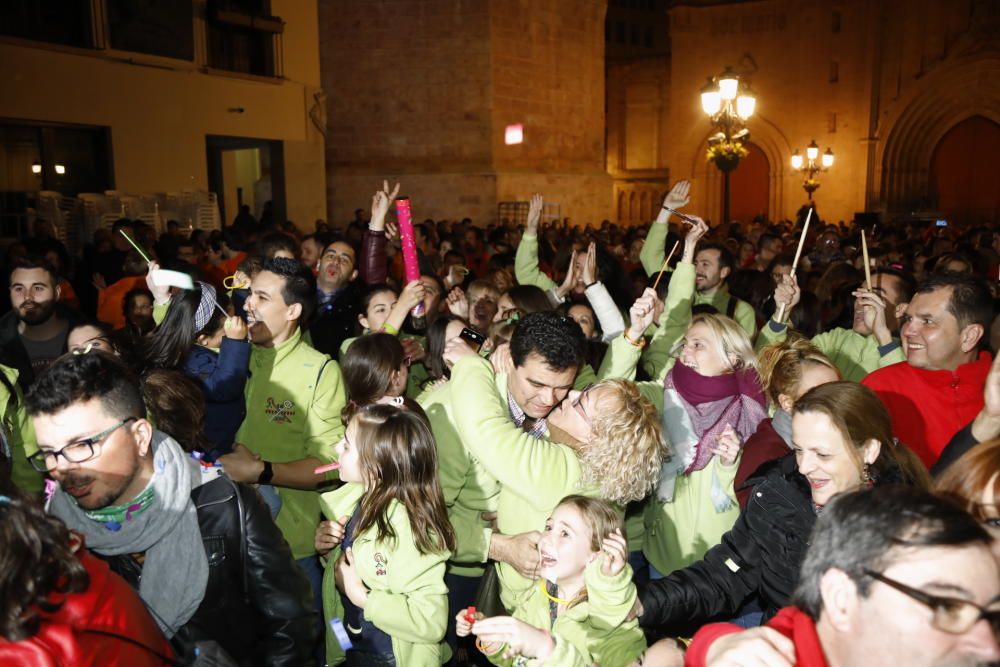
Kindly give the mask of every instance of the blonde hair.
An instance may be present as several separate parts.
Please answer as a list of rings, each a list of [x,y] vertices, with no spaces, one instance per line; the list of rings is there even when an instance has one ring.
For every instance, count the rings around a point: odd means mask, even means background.
[[[658,479],[663,459],[670,453],[662,429],[660,417],[653,403],[642,395],[634,383],[618,379],[601,381],[591,391],[602,390],[602,395],[598,398],[601,408],[591,418],[591,438],[577,451],[583,473],[582,484],[597,487],[600,498],[621,505],[640,500],[649,494]]]
[[[714,313],[700,313],[694,315],[688,327],[688,331],[697,324],[705,324],[713,334],[715,348],[720,357],[728,361],[731,355],[736,358],[736,362],[732,364],[731,371],[736,371],[749,368],[759,371],[758,360],[749,337],[741,326],[732,319],[726,316]],[[678,356],[685,343],[686,337],[678,343],[674,350],[674,355]]]
[[[500,300],[500,292],[493,282],[483,279],[478,279],[471,282],[466,290],[466,294],[471,300],[473,291],[489,294],[494,301]]]
[[[783,394],[793,398],[797,396],[803,373],[804,367],[809,364],[827,367],[835,372],[840,380],[840,372],[829,358],[808,340],[795,334],[784,341],[771,344],[763,348],[758,357],[762,384],[764,391],[772,405],[779,406],[779,396]]]

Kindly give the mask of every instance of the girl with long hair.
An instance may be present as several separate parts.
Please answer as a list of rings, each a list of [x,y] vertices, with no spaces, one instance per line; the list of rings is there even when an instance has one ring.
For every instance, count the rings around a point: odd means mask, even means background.
[[[427,357],[425,337],[401,332],[405,321],[412,308],[423,301],[425,293],[425,285],[419,279],[410,283],[399,293],[387,284],[370,285],[361,298],[361,311],[357,317],[362,330],[361,336],[350,338],[344,341],[340,349],[340,359],[344,360],[350,348],[358,341],[369,335],[376,334],[388,334],[398,338],[409,364],[408,383],[405,393],[414,398],[421,390],[421,385],[429,376],[422,362]]]
[[[447,589],[444,583],[445,564],[455,547],[455,534],[449,522],[438,476],[436,444],[425,416],[400,398],[359,408],[349,422],[343,439],[337,446],[342,487],[322,495],[321,506],[326,517],[333,522],[334,531],[317,530],[316,549],[328,558],[324,587],[324,609],[327,619],[341,617],[352,647],[346,650],[347,665],[402,665],[418,667],[438,667],[442,662],[442,646],[447,624]],[[339,654],[335,643],[328,635],[327,654],[331,661]]]
[[[544,660],[549,664],[578,664],[627,665],[639,657],[647,645],[636,620],[626,620],[637,596],[631,569],[627,563],[627,545],[620,511],[608,501],[573,494],[563,499],[550,515],[538,543],[542,577],[516,605],[511,615],[483,619],[480,613],[471,617],[465,609],[456,616],[457,634],[464,637],[471,633],[478,637],[477,646],[493,663],[507,665],[514,656]]]
[[[341,370],[349,400],[342,414],[345,423],[349,422],[354,413],[361,407],[374,403],[385,396],[394,397],[403,396],[406,392],[411,367],[410,360],[398,338],[386,333],[375,333],[358,338],[341,358]]]
[[[250,351],[246,323],[240,317],[224,315],[223,310],[229,306],[229,299],[207,283],[199,282],[193,290],[180,290],[171,297],[166,315],[155,331],[140,341],[135,350],[136,364],[146,373],[154,369],[177,369],[196,382],[203,392],[206,404],[205,433],[212,446],[205,459],[212,461],[231,451],[236,433],[246,414],[244,390],[248,375]]]

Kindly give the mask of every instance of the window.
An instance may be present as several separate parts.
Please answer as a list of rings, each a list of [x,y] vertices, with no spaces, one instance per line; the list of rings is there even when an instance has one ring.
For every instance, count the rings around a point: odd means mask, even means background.
[[[111,48],[187,60],[194,60],[193,20],[193,3],[189,0],[106,0],[107,18]]]
[[[0,4],[0,34],[20,38],[82,48],[93,48],[93,44],[91,27],[92,21],[90,0],[3,0]]]
[[[276,42],[283,30],[284,25],[280,18],[268,15],[269,3],[264,0],[210,0],[206,13],[208,36],[209,66],[214,68],[263,76],[281,77],[281,72],[277,59],[280,49],[276,47]]]

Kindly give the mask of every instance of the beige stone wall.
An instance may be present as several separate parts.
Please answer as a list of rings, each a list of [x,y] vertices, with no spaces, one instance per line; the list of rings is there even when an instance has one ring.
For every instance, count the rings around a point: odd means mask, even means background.
[[[325,215],[323,135],[310,121],[309,113],[319,88],[318,33],[316,26],[316,3],[305,0],[273,0],[272,11],[286,22],[284,41],[284,81],[203,72],[196,63],[139,54],[123,54],[134,62],[126,63],[121,54],[109,55],[100,52],[0,40],[0,118],[110,126],[116,190],[134,193],[208,189],[205,135],[212,134],[279,140],[284,142],[288,218],[307,225]],[[228,111],[242,106],[243,114]]]
[[[495,219],[497,201],[525,200],[534,192],[551,186],[566,204],[562,213],[580,221],[602,219],[611,213],[610,181],[604,171],[604,131],[603,0],[512,0],[392,2],[388,0],[348,0],[320,5],[322,77],[328,97],[327,192],[331,220],[350,220],[356,207],[367,207],[375,185],[383,178],[398,179],[413,198],[417,217],[458,218],[468,216],[482,226]],[[504,145],[504,126],[519,122],[525,125],[525,142],[519,146]],[[571,194],[573,182],[586,190]]]

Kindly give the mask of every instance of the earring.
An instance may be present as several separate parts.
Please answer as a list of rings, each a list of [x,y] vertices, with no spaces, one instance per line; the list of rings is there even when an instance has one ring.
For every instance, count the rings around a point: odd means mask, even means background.
[[[864,463],[861,475],[861,479],[862,483],[868,485],[872,485],[873,481],[870,472],[870,464]]]

